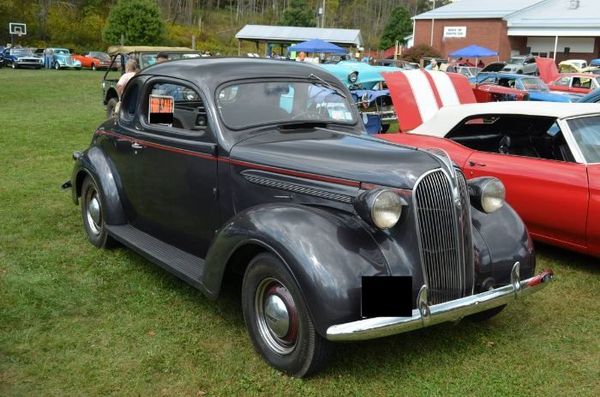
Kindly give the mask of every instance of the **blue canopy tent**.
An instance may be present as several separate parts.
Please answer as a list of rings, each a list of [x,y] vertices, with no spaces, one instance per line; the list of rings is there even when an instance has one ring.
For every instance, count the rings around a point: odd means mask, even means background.
[[[476,65],[479,58],[493,57],[497,57],[498,53],[494,51],[487,48],[475,45],[471,45],[455,51],[449,54],[450,57],[455,58],[476,58]]]
[[[345,54],[348,52],[347,50],[334,44],[318,39],[315,39],[297,44],[289,47],[288,50],[291,51],[311,53],[322,53]]]

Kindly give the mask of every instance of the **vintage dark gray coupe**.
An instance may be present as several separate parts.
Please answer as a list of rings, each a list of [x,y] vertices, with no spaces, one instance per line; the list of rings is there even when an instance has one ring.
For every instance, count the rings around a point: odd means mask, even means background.
[[[533,247],[523,222],[504,201],[504,188],[497,178],[480,178],[467,181],[442,151],[417,150],[368,137],[347,89],[337,78],[317,66],[280,61],[222,58],[171,61],[145,68],[127,84],[118,116],[102,124],[94,134],[89,149],[74,154],[75,167],[66,188],[71,187],[74,203],[80,203],[85,231],[91,243],[101,248],[120,242],[214,298],[218,297],[226,271],[243,276],[241,296],[243,313],[252,344],[270,365],[293,376],[306,376],[323,367],[333,341],[356,341],[396,334],[469,316],[492,317],[517,296],[537,291],[553,278],[550,270],[534,276],[535,258]]]

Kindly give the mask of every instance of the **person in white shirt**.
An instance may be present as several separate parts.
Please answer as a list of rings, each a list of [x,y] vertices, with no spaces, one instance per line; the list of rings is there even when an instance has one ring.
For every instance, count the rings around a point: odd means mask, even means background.
[[[124,89],[130,79],[139,71],[139,67],[135,59],[129,59],[126,64],[125,69],[125,73],[122,75],[117,83],[116,89],[120,99]]]

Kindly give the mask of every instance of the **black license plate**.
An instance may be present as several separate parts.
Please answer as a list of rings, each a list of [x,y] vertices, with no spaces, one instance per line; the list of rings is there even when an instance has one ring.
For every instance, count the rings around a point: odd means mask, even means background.
[[[362,290],[361,313],[363,317],[408,317],[412,316],[413,299],[412,294],[412,276],[362,276]]]

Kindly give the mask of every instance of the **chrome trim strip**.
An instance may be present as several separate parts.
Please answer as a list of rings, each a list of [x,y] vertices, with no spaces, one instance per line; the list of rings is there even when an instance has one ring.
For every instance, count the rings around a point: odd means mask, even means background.
[[[509,303],[520,296],[525,296],[536,292],[544,288],[553,278],[553,272],[549,270],[544,271],[538,275],[525,280],[519,280],[519,271],[520,265],[517,261],[513,266],[511,273],[511,283],[501,287],[444,303],[427,306],[427,289],[424,285],[419,292],[417,309],[413,309],[411,317],[384,317],[370,318],[331,326],[327,329],[326,338],[331,341],[358,341],[383,337],[410,331],[445,322],[450,322],[459,320],[466,316],[480,312]]]
[[[242,173],[244,177],[248,182],[272,188],[296,193],[309,195],[317,197],[350,204],[354,198],[351,196],[338,193],[329,192],[325,190],[304,186],[294,183],[253,175],[246,173]]]

